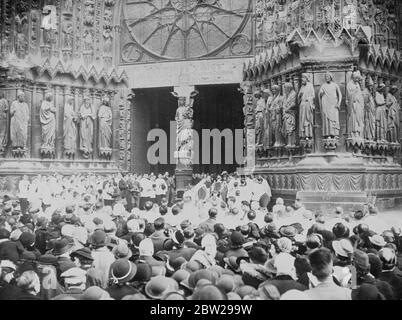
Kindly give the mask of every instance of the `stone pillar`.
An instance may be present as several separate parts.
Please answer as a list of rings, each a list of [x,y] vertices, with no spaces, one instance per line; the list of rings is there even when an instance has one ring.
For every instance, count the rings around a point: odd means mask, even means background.
[[[31,158],[41,158],[40,150],[42,143],[42,130],[40,122],[40,109],[41,105],[44,100],[47,88],[42,86],[43,87],[37,88],[36,100],[32,103],[31,110],[32,111],[30,120],[32,123],[31,132],[32,136],[31,141],[32,141],[31,150]]]

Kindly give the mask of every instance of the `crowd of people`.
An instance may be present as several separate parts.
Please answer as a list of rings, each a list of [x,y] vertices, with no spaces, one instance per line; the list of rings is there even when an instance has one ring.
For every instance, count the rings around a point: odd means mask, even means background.
[[[271,205],[271,190],[266,180],[259,176],[243,176],[224,172],[220,175],[194,175],[192,188],[177,198],[174,177],[168,174],[150,175],[119,174],[107,176],[87,175],[65,176],[58,175],[23,177],[19,184],[19,193],[15,195],[4,195],[0,206],[0,300],[323,300],[398,300],[402,298],[402,236],[400,227],[389,225],[382,220],[376,207],[368,204],[354,213],[346,212],[340,206],[331,212],[313,212],[306,209],[299,198],[289,207],[279,198]]]

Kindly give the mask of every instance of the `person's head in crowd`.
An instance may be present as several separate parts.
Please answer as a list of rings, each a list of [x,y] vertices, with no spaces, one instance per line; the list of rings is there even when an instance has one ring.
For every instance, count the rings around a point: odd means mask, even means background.
[[[376,250],[377,251],[381,250],[384,246],[385,248],[386,243],[384,239],[381,235],[374,234],[374,235],[368,237],[370,243],[372,248]]]
[[[214,232],[218,237],[220,239],[224,237],[225,235],[226,229],[223,223],[216,223],[214,226]]]
[[[37,296],[39,294],[41,287],[41,285],[39,277],[35,271],[31,270],[23,272],[16,280],[16,283],[19,288],[25,293],[33,296]]]
[[[214,208],[210,208],[208,212],[208,215],[210,219],[216,219],[217,215],[218,215],[218,211],[217,209],[213,207]]]
[[[389,248],[384,248],[379,251],[379,257],[382,263],[382,270],[385,271],[391,271],[395,269],[397,265],[397,259],[395,251]]]
[[[143,240],[142,240],[139,245],[139,255],[142,256],[153,256],[154,252],[154,245],[151,239],[147,238]]]
[[[149,212],[150,211],[152,210],[154,206],[153,207],[153,202],[151,201],[146,201],[145,205],[144,206],[145,210]]]
[[[312,274],[321,282],[325,281],[332,276],[333,266],[333,261],[331,253],[329,249],[325,248],[319,248],[311,253],[309,256],[309,260],[312,270]]]
[[[348,238],[350,234],[350,231],[348,227],[343,223],[340,222],[335,224],[332,230],[333,233],[337,239],[341,239]]]
[[[87,271],[77,267],[73,268],[71,268],[61,274],[60,276],[63,280],[64,285],[67,291],[68,290],[76,289],[84,291],[86,287],[86,283],[87,279],[86,273]]]
[[[276,275],[279,276],[283,275],[292,277],[295,280],[297,280],[296,269],[294,264],[295,260],[295,258],[288,253],[282,252],[276,256],[274,262],[274,266],[277,272]]]
[[[354,250],[352,244],[349,239],[343,239],[345,238],[342,239],[333,241],[332,243],[332,247],[334,251],[335,256],[337,260],[337,263],[339,263],[342,265],[349,264],[352,262],[353,252]]]
[[[310,233],[306,238],[306,245],[307,249],[311,251],[322,247],[323,245],[323,238],[321,234],[315,233]]]
[[[155,228],[154,223],[146,223],[145,227],[143,232],[146,237],[149,237],[150,236],[155,232]]]
[[[168,212],[168,207],[163,205],[159,207],[159,214],[162,216],[166,216],[166,215]]]
[[[165,222],[164,218],[160,217],[161,218],[157,218],[154,222],[155,231],[159,231],[164,230],[165,226]]]
[[[71,259],[73,260],[77,267],[81,268],[86,269],[91,267],[94,260],[92,256],[92,251],[88,248],[85,247],[74,251],[70,254]]]
[[[171,212],[173,216],[177,216],[181,211],[181,209],[178,205],[174,205],[171,209]]]

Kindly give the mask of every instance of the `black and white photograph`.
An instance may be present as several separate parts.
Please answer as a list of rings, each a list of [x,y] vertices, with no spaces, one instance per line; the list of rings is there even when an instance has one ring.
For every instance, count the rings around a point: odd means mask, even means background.
[[[0,0],[0,301],[43,300],[137,300],[137,318],[152,319],[216,316],[253,316],[268,309],[259,300],[402,300],[402,0]]]

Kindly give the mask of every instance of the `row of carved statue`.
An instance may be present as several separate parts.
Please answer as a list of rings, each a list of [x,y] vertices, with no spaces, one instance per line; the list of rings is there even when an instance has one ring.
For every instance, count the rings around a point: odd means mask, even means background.
[[[316,103],[317,99],[321,112],[322,122],[321,126],[324,145],[326,149],[333,150],[337,148],[341,129],[339,116],[343,97],[342,92],[331,73],[327,72],[325,76],[325,81],[320,88],[318,94],[318,100],[309,74],[302,74],[301,88],[297,94],[291,82],[285,82],[283,95],[279,85],[273,85],[271,89],[257,90],[254,94],[254,99],[250,98],[245,100],[244,112],[245,116],[245,128],[250,129],[255,129],[255,138],[257,150],[266,150],[270,148],[296,148],[296,140],[297,120],[301,146],[310,152],[313,145],[314,135]],[[388,86],[380,82],[374,90],[374,82],[370,76],[365,78],[365,85],[362,84],[364,79],[359,71],[354,71],[346,89],[347,131],[347,146],[361,150],[365,148],[382,150],[394,149],[394,151],[400,148],[399,139],[399,128],[400,124],[399,115],[400,106],[396,97],[398,90],[396,85]]]
[[[79,149],[85,159],[89,159],[93,153],[94,149],[94,125],[97,118],[99,122],[98,135],[98,146],[100,158],[110,160],[112,155],[112,111],[110,105],[110,99],[106,94],[102,99],[102,103],[96,116],[88,96],[84,96],[84,102],[77,113],[74,109],[74,97],[67,94],[64,109],[63,134],[63,151],[68,159],[74,159],[77,145],[77,137],[79,134]],[[13,101],[10,107],[8,101],[2,96],[0,100],[0,153],[4,155],[7,147],[11,142],[12,149],[12,153],[15,158],[21,158],[26,156],[30,110],[28,103],[25,100],[25,94],[22,90],[18,90],[17,95],[17,100]],[[53,93],[47,92],[40,108],[40,122],[42,131],[41,138],[42,142],[40,151],[42,158],[55,158],[56,123],[57,110],[53,101]]]

